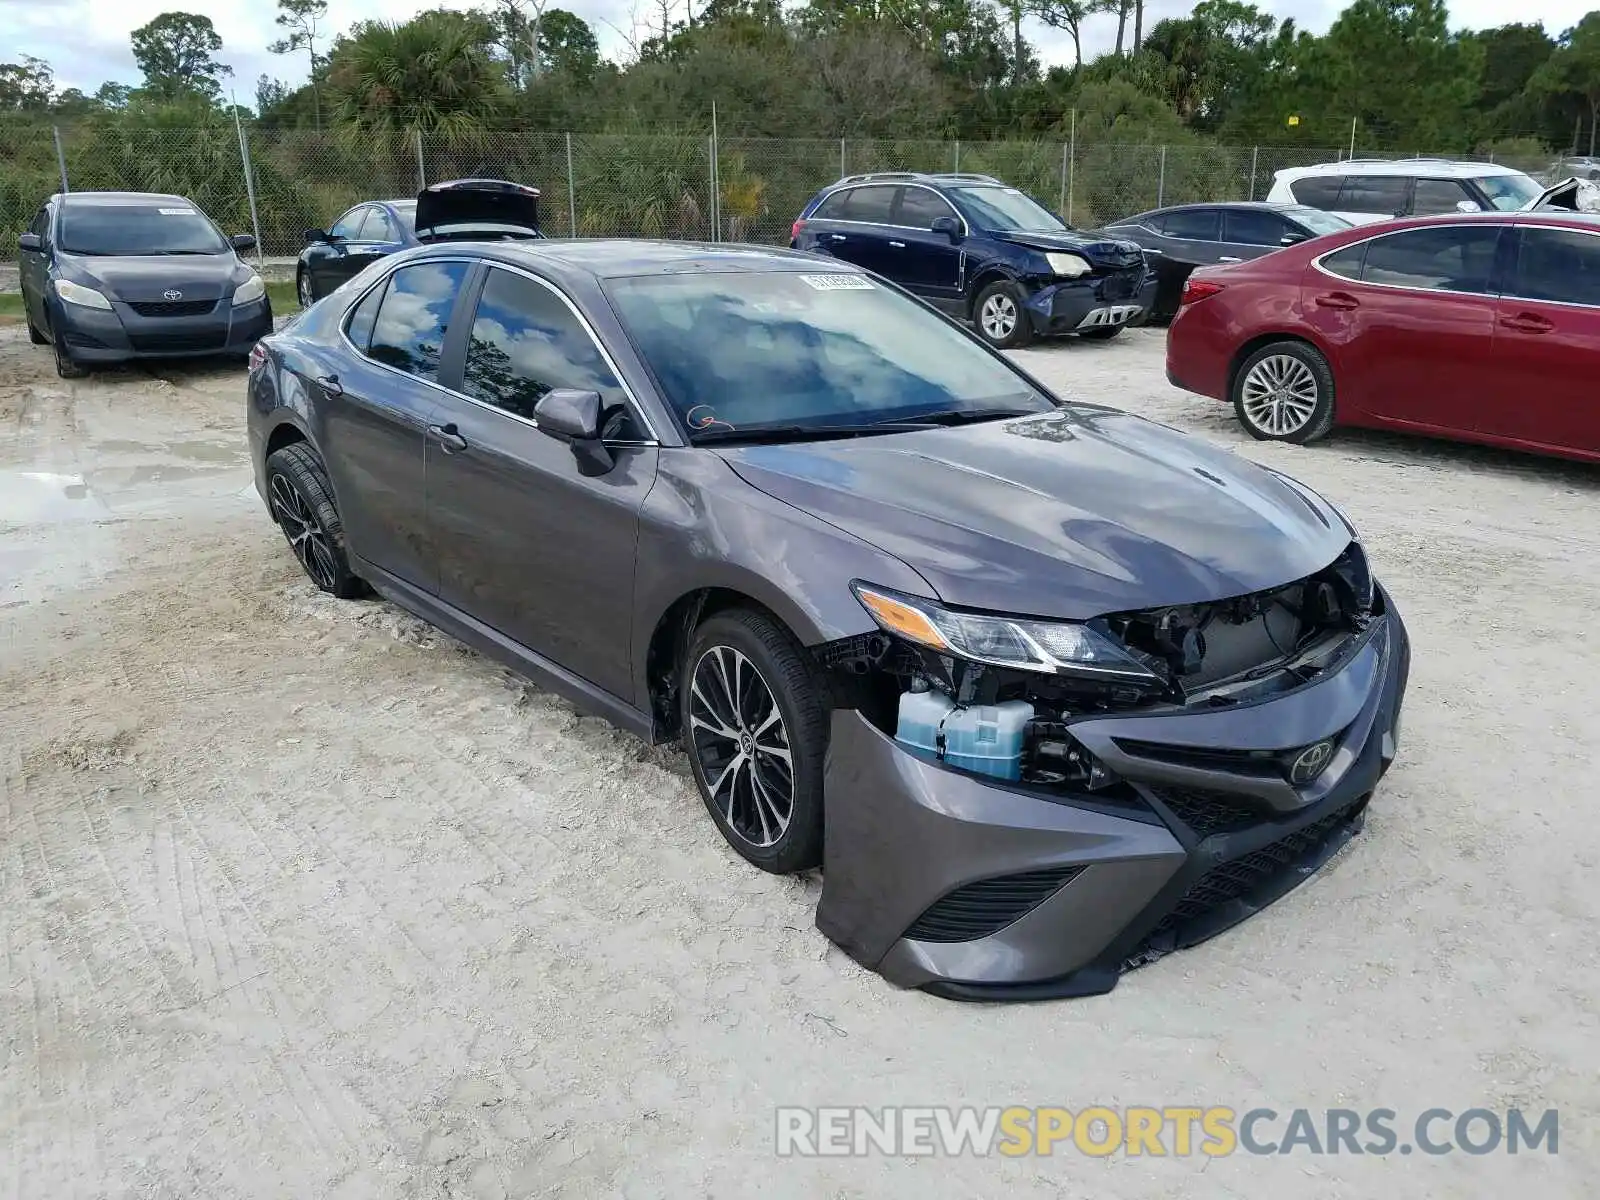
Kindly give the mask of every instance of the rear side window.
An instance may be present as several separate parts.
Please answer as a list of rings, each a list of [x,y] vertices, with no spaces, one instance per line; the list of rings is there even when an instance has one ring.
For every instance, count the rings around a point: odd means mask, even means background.
[[[1352,175],[1345,178],[1337,200],[1333,206],[1334,210],[1369,215],[1393,216],[1405,210],[1409,180],[1402,176],[1370,176]]]
[[[531,420],[538,401],[552,389],[567,388],[599,392],[606,409],[624,404],[623,392],[597,346],[572,311],[551,288],[511,271],[492,269],[478,301],[465,362],[463,391],[486,404]]]
[[[846,195],[844,213],[839,219],[868,223],[889,223],[893,200],[897,189],[884,186],[852,188]]]
[[[1313,176],[1296,180],[1290,185],[1290,189],[1297,203],[1324,210],[1333,210],[1338,207],[1337,202],[1340,191],[1345,181],[1343,176],[1332,175],[1330,176]]]
[[[1369,242],[1360,242],[1334,252],[1321,259],[1322,268],[1332,274],[1353,281],[1360,281]]]
[[[1220,233],[1219,213],[1214,209],[1193,209],[1169,212],[1162,219],[1162,230],[1166,237],[1178,239],[1206,241],[1218,240]]]
[[[1223,241],[1236,244],[1266,246],[1278,246],[1290,231],[1288,225],[1279,217],[1271,213],[1254,210],[1228,210],[1223,213],[1224,228]]]
[[[1523,299],[1540,300],[1600,307],[1600,237],[1579,231],[1524,227],[1511,294]]]
[[[386,289],[386,282],[374,288],[356,305],[349,315],[346,322],[346,336],[364,354],[369,352],[379,307]]]
[[[848,189],[830,194],[813,213],[811,219],[816,220],[845,220],[845,209],[851,193]]]
[[[1362,282],[1409,288],[1475,293],[1487,293],[1492,279],[1496,248],[1501,230],[1496,226],[1450,226],[1409,230],[1375,239],[1369,245],[1362,273]]]
[[[393,274],[377,311],[368,354],[375,360],[428,381],[436,381],[449,317],[469,266],[460,262],[438,262],[404,266]]]

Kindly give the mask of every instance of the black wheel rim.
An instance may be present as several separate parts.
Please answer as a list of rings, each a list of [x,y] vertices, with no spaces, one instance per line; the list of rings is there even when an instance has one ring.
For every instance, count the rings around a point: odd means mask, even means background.
[[[297,559],[310,578],[323,590],[332,591],[338,579],[334,559],[328,538],[312,507],[284,475],[278,473],[272,477],[270,492],[273,512]]]
[[[794,784],[791,748],[781,710],[769,686],[751,661],[738,650],[728,646],[712,646],[701,655],[691,674],[690,743],[706,794],[726,824],[740,840],[756,848],[772,847],[785,835],[793,816]]]

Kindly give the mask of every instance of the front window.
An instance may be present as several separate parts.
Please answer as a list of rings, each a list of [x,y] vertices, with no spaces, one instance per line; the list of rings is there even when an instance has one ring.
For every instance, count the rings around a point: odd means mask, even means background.
[[[181,201],[144,204],[89,204],[68,202],[62,206],[57,241],[60,249],[66,253],[97,256],[208,255],[228,253],[230,246],[210,220],[194,206]]]
[[[1017,189],[990,185],[975,187],[963,186],[949,189],[974,223],[985,229],[993,231],[1058,232],[1069,228],[1062,220]]]
[[[1473,181],[1486,195],[1495,209],[1501,211],[1519,211],[1544,191],[1537,182],[1528,176],[1519,173],[1479,177]]]
[[[1054,403],[988,350],[921,305],[863,276],[847,273],[734,272],[619,278],[605,287],[627,333],[687,430],[719,435],[775,429],[860,430],[877,422],[911,421],[934,414],[966,418],[1049,411]]]

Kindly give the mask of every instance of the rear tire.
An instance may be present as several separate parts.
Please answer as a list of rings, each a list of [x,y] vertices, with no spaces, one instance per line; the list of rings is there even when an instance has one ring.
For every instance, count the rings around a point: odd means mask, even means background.
[[[1335,421],[1335,383],[1329,363],[1316,348],[1302,341],[1284,340],[1261,347],[1243,362],[1235,374],[1230,390],[1237,418],[1251,438],[1307,445],[1326,436]]]
[[[1094,341],[1108,341],[1114,339],[1124,331],[1126,325],[1117,325],[1113,326],[1103,326],[1082,331],[1078,336],[1083,339]]]
[[[297,442],[272,453],[266,461],[268,503],[274,518],[306,574],[319,589],[342,599],[355,599],[365,594],[365,584],[351,569],[345,546],[345,537],[321,460],[304,442]]]
[[[1021,348],[1031,342],[1033,335],[1031,321],[1026,310],[1024,297],[1017,285],[1009,280],[999,280],[983,288],[973,304],[973,322],[980,336],[991,345],[1001,350]]]
[[[764,612],[742,608],[715,613],[694,631],[680,669],[679,705],[682,737],[703,802],[728,844],[753,865],[772,873],[792,873],[821,865],[823,846],[823,774],[829,727],[823,679],[790,633]]]
[[[316,300],[313,284],[308,273],[302,267],[297,271],[296,284],[298,301],[302,311],[312,306]]]
[[[56,372],[59,377],[65,379],[80,379],[88,376],[90,372],[88,367],[72,359],[65,345],[65,339],[59,327],[53,327],[51,340]]]

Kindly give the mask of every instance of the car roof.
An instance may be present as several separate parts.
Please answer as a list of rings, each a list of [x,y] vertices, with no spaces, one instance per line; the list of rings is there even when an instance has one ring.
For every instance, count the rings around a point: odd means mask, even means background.
[[[783,248],[737,243],[681,242],[621,238],[613,239],[541,239],[537,241],[475,243],[489,255],[514,264],[521,260],[531,265],[544,264],[560,269],[575,270],[601,279],[644,275],[713,272],[759,272],[782,271],[851,274],[860,273],[852,265]],[[443,252],[460,252],[467,243],[455,242],[438,248]]]
[[[1558,225],[1581,229],[1600,231],[1600,213],[1589,213],[1563,209],[1542,208],[1533,210],[1495,211],[1467,213],[1450,213],[1403,217],[1352,226],[1350,230],[1339,230],[1337,237],[1349,233],[1362,233],[1361,240],[1387,232],[1433,225],[1476,223],[1515,225]]]
[[[842,187],[869,184],[917,183],[937,186],[989,186],[1008,187],[1003,181],[987,175],[955,172],[946,173],[940,172],[884,171],[848,175],[831,184],[824,190],[829,191]]]
[[[58,193],[52,198],[62,203],[115,206],[148,205],[152,203],[169,203],[195,207],[188,198],[173,194],[118,191],[76,191],[68,193]]]
[[[1465,178],[1524,175],[1523,171],[1501,164],[1432,158],[1393,159],[1372,160],[1350,159],[1301,167],[1284,168],[1275,173],[1275,178],[1290,180],[1320,175],[1424,176],[1430,177]]]

